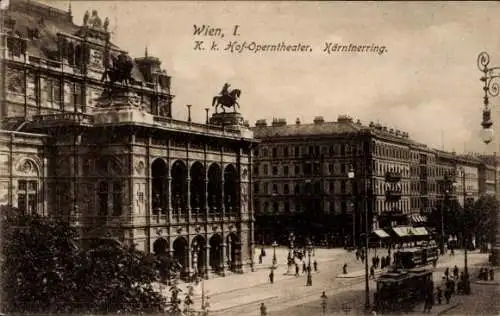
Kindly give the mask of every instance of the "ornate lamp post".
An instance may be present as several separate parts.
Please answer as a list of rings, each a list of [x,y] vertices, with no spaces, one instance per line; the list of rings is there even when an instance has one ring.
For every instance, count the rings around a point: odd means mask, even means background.
[[[312,248],[312,244],[310,240],[309,240],[307,244],[308,261],[307,274],[307,279],[306,286],[312,286],[312,282],[311,265],[311,260]]]
[[[484,83],[483,88],[484,93],[483,102],[484,107],[483,110],[483,116],[481,124],[482,128],[481,137],[484,143],[488,144],[493,140],[494,132],[492,128],[493,122],[491,118],[491,110],[489,106],[489,98],[498,96],[500,92],[500,86],[499,82],[500,74],[500,67],[489,67],[490,57],[487,52],[481,52],[478,57],[477,63],[479,69],[484,75],[479,79]],[[497,209],[497,233],[495,243],[492,249],[492,264],[496,266],[499,264],[500,250],[500,239],[498,226],[500,225],[500,213]],[[496,156],[495,161],[496,163]]]
[[[194,241],[193,245],[192,246],[193,258],[193,262],[194,278],[196,278],[199,276],[198,265],[198,254],[200,250],[200,245],[198,245],[197,241]]]
[[[272,267],[275,268],[277,264],[276,252],[276,248],[278,245],[276,241],[274,241],[272,245],[273,249],[273,256],[272,263]]]
[[[352,213],[352,245],[355,249],[356,245],[356,238],[355,234],[356,224],[356,216],[355,212],[354,195],[354,190],[352,190],[353,194]],[[354,188],[354,181],[355,175],[353,167],[351,166],[349,171],[348,174],[348,178],[351,182],[352,186],[352,188]]]

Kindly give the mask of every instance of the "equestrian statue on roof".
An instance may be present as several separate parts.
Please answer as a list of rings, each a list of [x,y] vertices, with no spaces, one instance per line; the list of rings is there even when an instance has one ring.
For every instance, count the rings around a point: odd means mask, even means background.
[[[239,109],[239,104],[237,101],[241,94],[241,90],[235,89],[229,90],[231,84],[225,83],[219,95],[214,97],[211,105],[215,107],[215,111],[217,114],[217,110],[220,106],[225,113],[225,108],[230,108],[232,107],[234,112],[236,112],[236,105]]]

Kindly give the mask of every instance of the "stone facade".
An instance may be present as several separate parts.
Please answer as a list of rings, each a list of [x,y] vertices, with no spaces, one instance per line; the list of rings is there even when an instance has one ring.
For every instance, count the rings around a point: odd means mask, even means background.
[[[170,90],[170,79],[157,58],[149,56],[134,59],[134,70],[128,84],[109,84],[101,79],[109,68],[107,56],[125,53],[110,41],[110,34],[96,15],[81,26],[73,25],[70,13],[30,1],[12,4],[5,17],[8,21],[5,40],[9,43],[2,57],[7,88],[2,95],[2,128],[0,135],[0,202],[19,208],[22,212],[34,212],[67,220],[79,230],[83,241],[107,236],[150,253],[168,252],[182,264],[184,275],[235,272],[253,269],[253,210],[250,202],[252,147],[256,142],[239,114],[228,113],[228,120],[218,114],[217,119],[227,121],[237,116],[239,120],[227,126],[180,121],[171,118],[172,97]],[[56,40],[49,52],[46,46],[48,38],[34,36],[34,30],[42,34],[54,32]],[[34,19],[40,22],[35,25],[28,24]]]

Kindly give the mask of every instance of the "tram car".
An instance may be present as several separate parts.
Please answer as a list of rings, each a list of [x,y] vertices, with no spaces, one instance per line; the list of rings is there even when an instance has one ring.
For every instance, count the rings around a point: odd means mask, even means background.
[[[409,269],[423,266],[436,263],[438,259],[439,253],[437,246],[428,245],[416,248],[410,248],[397,251],[394,255],[394,263],[397,268],[404,269]]]
[[[427,286],[432,279],[432,269],[413,268],[415,269],[392,270],[382,274],[378,277],[376,291],[374,295],[374,306],[376,311],[381,313],[402,312],[409,312],[418,304],[424,301],[425,297]]]

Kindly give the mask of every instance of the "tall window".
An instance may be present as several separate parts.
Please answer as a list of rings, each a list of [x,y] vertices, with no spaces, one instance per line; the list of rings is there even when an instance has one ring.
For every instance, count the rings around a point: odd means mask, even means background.
[[[288,147],[284,147],[283,149],[283,153],[284,157],[288,157],[289,153],[288,151]]]
[[[284,184],[284,194],[289,194],[289,184]]]
[[[102,182],[99,184],[98,193],[99,217],[100,216],[107,216],[108,212],[108,183],[106,182]]]
[[[294,151],[294,156],[297,157],[300,155],[300,148],[297,146],[295,146]]]
[[[112,216],[118,216],[122,215],[123,207],[122,196],[123,198],[123,186],[121,182],[119,181],[108,182],[104,181],[99,183],[98,190],[98,195],[99,215],[104,217],[109,215],[109,206],[111,206]]]
[[[263,166],[263,173],[264,175],[268,175],[269,169],[268,171],[268,166],[269,165],[265,164]]]
[[[118,216],[122,215],[122,186],[121,182],[117,181],[116,181],[114,182],[113,183],[113,194],[112,198],[113,200],[113,216]]]
[[[18,197],[17,195],[18,202],[18,207],[20,211],[24,214],[33,214],[37,212],[38,198],[38,193],[37,195],[38,187],[38,182],[35,180],[18,180]]]
[[[289,175],[289,167],[288,166],[284,166],[283,169],[284,175],[287,176]]]
[[[272,169],[272,174],[274,175],[278,175],[278,167],[277,166],[273,166]]]
[[[272,148],[272,156],[273,158],[277,156],[277,148]]]

